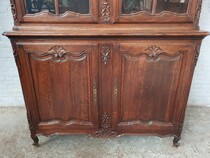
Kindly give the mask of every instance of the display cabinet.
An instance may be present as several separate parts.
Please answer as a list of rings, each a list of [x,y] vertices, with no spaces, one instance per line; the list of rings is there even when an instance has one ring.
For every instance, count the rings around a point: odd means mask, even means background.
[[[43,135],[47,136],[57,134],[89,134],[94,137],[111,137],[129,134],[152,135],[163,137],[168,136],[174,136],[173,145],[178,146],[184,121],[185,111],[194,70],[198,59],[201,42],[208,32],[200,31],[198,25],[202,2],[201,0],[11,0],[11,5],[14,21],[13,30],[4,33],[11,41],[23,91],[29,126],[34,145],[38,145],[38,136]]]

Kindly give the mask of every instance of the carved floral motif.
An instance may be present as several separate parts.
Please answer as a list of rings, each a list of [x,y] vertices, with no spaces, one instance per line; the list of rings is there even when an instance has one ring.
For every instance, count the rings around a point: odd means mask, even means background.
[[[103,22],[108,22],[110,19],[110,6],[108,0],[103,0],[101,6],[101,17]]]
[[[92,134],[91,136],[96,137],[101,137],[106,138],[113,137],[117,136],[117,132],[113,131],[112,132],[111,125],[111,120],[110,116],[106,113],[105,112],[102,116],[101,121],[101,129],[100,129]]]
[[[197,65],[198,57],[199,59],[200,49],[201,43],[200,43],[196,45],[195,52],[195,67]]]
[[[117,104],[118,98],[118,80],[116,78],[114,81],[114,91],[113,100],[114,104]]]
[[[104,113],[101,120],[101,127],[107,129],[108,127],[109,129],[111,125],[110,124],[110,118],[107,113]]]
[[[199,3],[197,9],[197,11],[195,17],[195,22],[194,23],[196,28],[199,28],[199,25],[198,27],[200,17],[201,9],[203,1],[204,0],[199,0],[198,3]]]
[[[21,74],[20,63],[18,51],[18,49],[17,49],[15,41],[12,40],[11,42],[13,51],[13,55],[18,69],[19,70],[19,74]]]
[[[14,22],[17,22],[18,20],[17,16],[17,12],[15,2],[14,0],[10,0],[11,8],[11,9],[13,16]]]
[[[14,41],[11,41],[13,52],[14,57],[16,62],[16,64],[19,58],[17,51],[16,45]]]
[[[103,46],[101,51],[102,53],[102,61],[104,62],[105,66],[110,58],[109,54],[110,56],[110,47],[108,46]]]
[[[97,85],[95,79],[93,82],[93,100],[95,105],[97,105]]]

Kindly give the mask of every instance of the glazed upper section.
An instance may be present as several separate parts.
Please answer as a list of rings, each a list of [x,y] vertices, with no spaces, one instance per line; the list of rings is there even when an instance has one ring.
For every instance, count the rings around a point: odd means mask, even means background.
[[[202,0],[10,0],[14,19],[15,23],[81,23],[175,23],[179,22],[184,23],[193,23],[193,25],[197,26],[199,19],[201,8]]]

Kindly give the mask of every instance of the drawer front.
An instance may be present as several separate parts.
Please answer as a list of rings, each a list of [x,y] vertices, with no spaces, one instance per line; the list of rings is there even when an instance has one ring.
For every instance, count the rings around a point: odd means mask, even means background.
[[[167,40],[153,40],[155,41],[123,42],[118,44],[115,51],[114,61],[115,73],[115,80],[118,90],[114,90],[117,94],[114,98],[113,102],[117,115],[113,116],[113,124],[119,133],[133,133],[158,132],[158,130],[172,131],[176,129],[186,105],[192,75],[194,56],[194,44],[191,42]]]
[[[83,130],[98,129],[98,100],[97,95],[98,91],[97,68],[97,60],[98,56],[97,49],[97,45],[93,43],[80,42],[79,44],[71,41],[40,41],[35,41],[18,43],[18,46],[21,66],[23,85],[23,91],[27,93],[28,89],[30,89],[30,94],[25,94],[26,101],[26,105],[30,110],[28,111],[36,111],[36,113],[32,114],[32,119],[37,122],[39,130],[55,129],[64,129],[62,132],[69,129],[76,130]],[[32,105],[29,103],[31,102],[35,103]],[[24,83],[28,81],[28,84]],[[71,134],[71,131],[67,132]]]

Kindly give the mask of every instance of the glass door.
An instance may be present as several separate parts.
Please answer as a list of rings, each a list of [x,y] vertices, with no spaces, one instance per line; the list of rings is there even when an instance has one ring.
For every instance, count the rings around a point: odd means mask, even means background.
[[[97,6],[98,0],[23,0],[19,1],[15,0],[17,1],[16,3],[20,5],[23,18],[23,22],[76,22],[80,23],[97,22],[98,17]]]
[[[193,16],[193,10],[195,14],[195,6],[192,6],[197,3],[191,3],[194,1],[190,0],[117,0],[118,5],[117,3],[116,5],[120,8],[116,11],[117,18],[116,16],[116,21],[119,22],[139,22],[137,23],[146,22],[192,22],[190,16]]]

